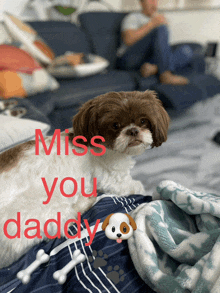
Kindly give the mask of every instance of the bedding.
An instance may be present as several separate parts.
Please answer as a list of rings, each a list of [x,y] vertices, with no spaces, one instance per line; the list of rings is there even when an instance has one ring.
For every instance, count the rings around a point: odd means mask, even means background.
[[[33,248],[23,257],[8,268],[0,270],[0,292],[4,293],[12,291],[14,293],[28,293],[45,292],[49,293],[62,292],[80,293],[87,292],[105,292],[110,293],[114,292],[118,293],[125,292],[145,292],[154,293],[138,275],[131,260],[128,249],[127,241],[123,241],[119,245],[115,240],[111,240],[107,238],[101,228],[101,224],[109,214],[119,212],[127,213],[139,206],[141,204],[150,201],[150,197],[141,195],[137,196],[121,197],[114,198],[113,196],[99,195],[97,199],[97,203],[81,217],[81,226],[82,230],[80,239],[55,239],[48,242],[43,242]],[[23,285],[20,280],[15,277],[18,271],[25,269],[35,260],[36,254],[40,249],[44,249],[45,253],[50,254],[50,258],[49,262],[42,265],[31,275],[31,279],[28,284]],[[71,261],[72,254],[77,248],[86,256],[86,260],[82,264],[78,264],[67,276],[67,280],[63,285],[59,285],[57,281],[53,279],[53,273],[62,268]],[[97,219],[101,220],[93,241],[91,245],[87,246],[85,244],[89,242],[88,234],[84,223],[84,219],[88,220],[91,229],[92,231]],[[76,225],[73,225],[68,231],[70,235],[75,235],[77,230]]]
[[[219,292],[220,280],[219,274],[220,270],[220,195],[198,192],[188,189],[172,181],[165,180],[158,185],[153,195],[153,201],[148,204],[142,204],[131,214],[137,225],[138,229],[131,238],[128,239],[130,253],[134,264],[139,274],[145,282],[151,286],[157,292],[163,293],[182,292],[209,293]]]
[[[195,292],[211,292],[206,290],[209,285],[218,286],[217,275],[219,271],[218,257],[215,257],[218,246],[219,219],[217,203],[213,199],[219,200],[220,190],[219,178],[220,170],[220,147],[211,140],[220,127],[220,95],[198,103],[183,113],[175,115],[170,113],[172,120],[167,142],[160,147],[147,151],[142,155],[136,158],[137,162],[132,172],[133,178],[142,181],[146,191],[145,196],[141,195],[114,198],[106,195],[99,195],[96,204],[82,216],[82,220],[87,219],[91,228],[99,218],[101,221],[91,246],[84,246],[89,241],[88,234],[81,234],[82,238],[69,241],[65,239],[55,239],[48,242],[43,242],[33,248],[24,256],[10,267],[0,270],[0,292],[8,292],[13,289],[14,293],[21,292],[93,292],[160,292],[161,276],[166,277],[167,282],[176,284],[175,289],[168,286],[167,292],[190,292],[194,285]],[[135,217],[138,228],[134,233],[134,237],[119,244],[107,238],[101,228],[101,224],[108,215],[117,212],[129,213]],[[37,251],[42,248],[51,255],[50,261],[39,268],[32,274],[30,283],[24,285],[16,278],[16,274],[30,265],[35,259]],[[64,267],[71,259],[71,255],[78,247],[87,259],[70,272],[66,281],[63,285],[59,285],[52,276],[55,271]],[[158,261],[160,272],[156,275],[157,266],[149,272],[151,262],[144,267],[146,256],[140,258],[138,245],[149,235],[152,237],[147,242],[146,252],[152,257],[154,262]],[[188,211],[183,205],[179,204],[179,198],[175,199],[172,192],[164,191],[169,187],[163,186],[164,179],[173,184],[173,192],[178,195],[180,188],[185,196],[183,200],[194,200],[196,209]],[[146,207],[155,212],[152,222],[148,221],[150,229],[145,224],[144,220]],[[201,192],[205,194],[206,204],[203,209],[206,214],[202,214],[202,205],[197,203],[197,197],[201,196]],[[140,236],[141,228],[145,229],[144,238],[134,245],[135,239]],[[163,215],[167,215],[161,227],[155,225]],[[177,247],[184,248],[184,244],[188,246],[185,256]],[[152,235],[153,228],[157,228],[160,233]],[[204,271],[200,270],[201,262],[205,267]],[[203,240],[197,238],[198,235],[204,235]],[[198,242],[206,240],[207,246]],[[210,209],[209,197],[214,208]],[[195,245],[190,244],[191,239],[196,241]],[[74,234],[74,225],[69,232]],[[213,255],[216,261],[211,263]],[[206,279],[201,276],[207,273]],[[152,193],[154,201],[150,201]],[[211,274],[217,280],[213,281]],[[167,266],[163,265],[167,259]],[[167,253],[168,249],[173,255]],[[188,190],[193,190],[189,195]],[[209,240],[206,235],[211,235]],[[163,240],[163,246],[159,242]],[[194,214],[197,210],[198,216]],[[216,271],[212,265],[217,267]],[[175,236],[175,241],[171,238]],[[84,225],[82,221],[82,230]]]
[[[181,113],[170,113],[171,119],[171,123],[167,142],[162,145],[159,149],[155,148],[136,158],[136,164],[132,171],[132,175],[134,179],[141,180],[147,193],[151,195],[157,185],[163,180],[172,180],[188,188],[211,193],[220,194],[219,173],[220,175],[220,149],[218,145],[212,141],[213,137],[220,129],[220,94],[205,101],[198,102],[188,109]]]

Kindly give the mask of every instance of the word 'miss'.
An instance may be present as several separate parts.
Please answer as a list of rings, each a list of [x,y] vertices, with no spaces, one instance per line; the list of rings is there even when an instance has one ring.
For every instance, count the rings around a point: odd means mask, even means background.
[[[57,155],[61,155],[61,131],[60,129],[56,129],[52,138],[51,144],[50,145],[48,150],[44,139],[44,138],[40,129],[36,129],[35,132],[35,142],[36,140],[35,149],[35,155],[39,155],[39,137],[41,141],[46,155],[50,155],[55,141],[56,138],[57,140]],[[87,142],[87,139],[83,136],[77,136],[72,139],[72,144],[77,147],[83,149],[84,151],[79,153],[74,149],[72,149],[72,153],[77,156],[83,156],[87,154],[88,148],[83,144],[77,143],[77,140],[80,139],[84,141],[85,142]],[[101,136],[94,136],[93,138],[92,136],[90,143],[93,147],[100,148],[102,149],[102,152],[96,152],[92,149],[90,149],[91,154],[95,156],[101,156],[105,154],[106,150],[105,146],[102,145],[95,142],[96,138],[102,141],[103,142],[105,142],[105,139]],[[69,155],[69,145],[70,145],[69,141],[69,137],[68,134],[65,138],[65,155]],[[65,133],[69,134],[69,132],[68,128],[67,130],[66,128]]]
[[[61,214],[59,211],[57,214],[57,219],[48,219],[45,223],[43,229],[41,229],[40,225],[40,221],[36,219],[30,219],[25,222],[25,225],[30,225],[28,224],[32,223],[32,227],[27,227],[24,231],[24,235],[27,239],[31,239],[35,238],[42,239],[41,230],[43,230],[46,237],[50,239],[59,238],[61,238]],[[4,233],[6,237],[10,239],[21,238],[21,214],[19,211],[17,214],[17,219],[10,219],[5,222],[4,227]],[[78,219],[77,220],[73,219],[70,219],[65,222],[63,229],[64,233],[67,238],[71,239],[78,238],[76,237],[81,238],[81,213],[78,212],[77,215]],[[84,245],[88,246],[92,244],[92,243],[98,228],[100,221],[100,219],[97,220],[94,226],[94,228],[92,232],[91,230],[88,222],[85,218],[84,220],[84,224],[85,222],[86,229],[90,238],[89,242]],[[56,224],[57,228],[57,233],[54,235],[50,235],[48,232],[48,225],[51,223]],[[77,227],[77,234],[73,235],[68,234],[68,227],[71,223],[75,223]],[[17,230],[15,234],[11,236],[8,232],[8,225],[10,225],[13,223],[17,226]],[[37,225],[33,227],[33,223]],[[35,232],[35,234],[32,233]]]

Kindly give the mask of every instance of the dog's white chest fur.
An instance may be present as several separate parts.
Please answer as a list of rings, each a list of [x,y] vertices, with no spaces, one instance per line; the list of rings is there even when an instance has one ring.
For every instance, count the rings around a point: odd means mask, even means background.
[[[67,157],[64,152],[65,145],[64,136],[61,136],[61,155],[57,155],[57,145],[54,143],[51,155],[45,155],[45,152],[41,144],[39,156],[35,155],[35,146],[25,152],[16,165],[17,166],[1,173],[0,180],[1,189],[0,206],[1,213],[0,224],[0,242],[1,246],[0,255],[1,262],[0,267],[8,265],[15,260],[19,256],[27,251],[29,247],[41,241],[45,238],[43,230],[45,222],[49,219],[56,219],[59,211],[61,214],[61,232],[64,236],[63,229],[66,220],[77,218],[77,212],[83,213],[91,207],[95,202],[96,198],[92,197],[84,197],[81,193],[81,179],[84,178],[85,186],[85,193],[90,194],[94,189],[94,178],[97,178],[97,191],[119,195],[126,195],[134,193],[143,193],[144,190],[141,183],[133,180],[130,175],[130,169],[134,166],[134,161],[126,155],[117,154],[113,151],[107,149],[105,154],[99,157],[92,155],[89,147],[87,153],[83,156],[78,156],[71,153],[73,148],[79,153],[82,149],[74,147],[70,143],[70,153]],[[5,222],[9,219],[16,219],[19,211],[21,218],[21,239],[9,239],[4,235],[3,228]],[[27,239],[24,235],[24,231],[27,227],[31,227],[31,223],[27,226],[24,225],[28,219],[37,219],[40,223],[42,239]],[[77,182],[77,193],[72,197],[66,197],[61,194],[60,187],[62,180],[69,177],[72,178]],[[66,194],[71,194],[76,187],[71,180],[66,180],[62,188]],[[55,178],[58,178],[52,195],[50,201],[46,204],[42,203],[48,201],[48,197],[42,179],[45,179],[49,191],[51,191]],[[15,235],[17,230],[17,225],[9,224],[7,230],[10,235]],[[57,227],[49,224],[48,233],[55,236]],[[48,146],[52,138],[46,138],[46,143]]]

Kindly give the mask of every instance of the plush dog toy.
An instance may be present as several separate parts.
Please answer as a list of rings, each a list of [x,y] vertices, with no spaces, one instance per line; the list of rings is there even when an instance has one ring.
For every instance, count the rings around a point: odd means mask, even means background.
[[[116,242],[121,244],[122,240],[126,240],[130,238],[133,234],[133,231],[137,229],[137,228],[136,224],[134,220],[130,215],[121,213],[117,213],[113,214],[110,214],[104,221],[102,225],[102,230],[104,230],[106,235],[109,239],[112,239],[118,241]]]

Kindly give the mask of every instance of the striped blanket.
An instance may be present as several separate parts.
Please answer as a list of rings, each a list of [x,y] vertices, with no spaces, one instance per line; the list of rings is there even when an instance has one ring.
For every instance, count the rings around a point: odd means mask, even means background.
[[[134,267],[129,253],[127,241],[122,241],[121,245],[115,241],[107,238],[101,228],[101,224],[109,214],[118,212],[129,213],[143,203],[151,201],[151,197],[143,196],[115,197],[103,195],[98,197],[98,202],[87,212],[82,216],[82,220],[87,219],[92,230],[98,218],[101,221],[91,245],[87,246],[85,244],[89,242],[89,236],[83,221],[81,221],[81,238],[69,239],[55,239],[48,242],[44,242],[34,247],[23,257],[8,268],[0,269],[0,293],[6,293],[10,292],[17,293],[55,293],[59,292],[84,293],[103,292],[107,293],[154,292],[148,286],[140,277]],[[16,278],[16,274],[21,270],[26,269],[36,258],[36,254],[40,249],[44,249],[45,253],[50,254],[50,259],[48,263],[43,264],[36,270],[32,273],[30,283],[23,285],[20,280]],[[54,272],[61,269],[71,261],[73,252],[78,249],[86,256],[86,260],[82,264],[78,264],[73,270],[68,273],[66,282],[61,286],[53,277]],[[76,226],[69,227],[69,234],[73,236],[76,232]]]

